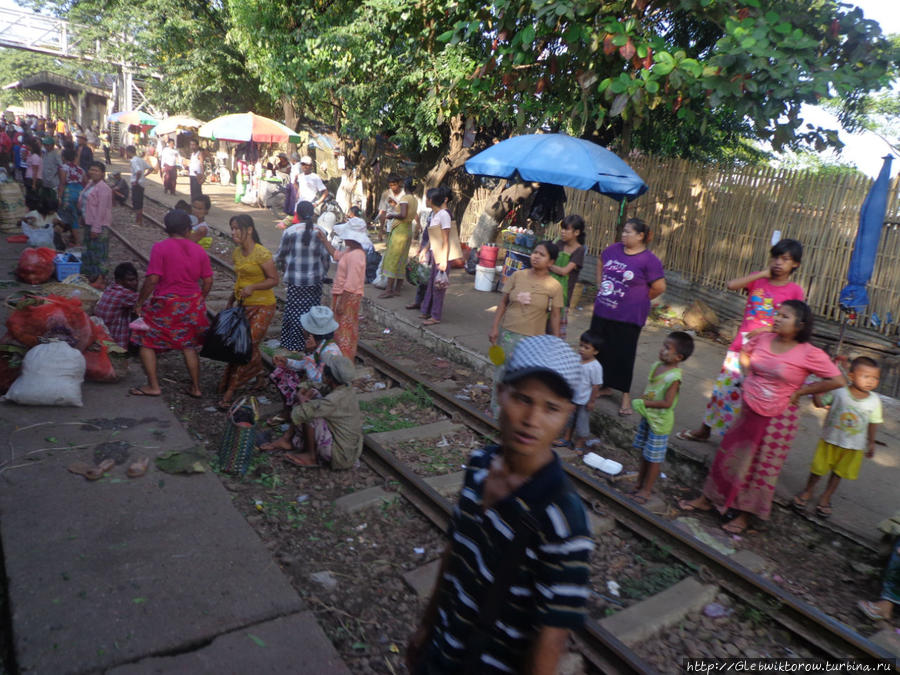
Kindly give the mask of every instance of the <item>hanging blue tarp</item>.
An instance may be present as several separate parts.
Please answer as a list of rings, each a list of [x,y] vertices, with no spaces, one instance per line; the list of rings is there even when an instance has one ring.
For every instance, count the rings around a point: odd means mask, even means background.
[[[841,290],[839,302],[842,307],[857,310],[868,305],[869,301],[866,286],[872,275],[886,211],[890,180],[892,157],[886,156],[880,172],[864,201],[860,213],[859,227],[848,270],[847,285]]]

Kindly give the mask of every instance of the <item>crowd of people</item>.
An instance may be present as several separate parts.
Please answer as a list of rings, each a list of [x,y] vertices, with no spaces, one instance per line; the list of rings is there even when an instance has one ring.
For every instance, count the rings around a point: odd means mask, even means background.
[[[580,626],[588,593],[587,559],[592,545],[583,507],[564,475],[554,447],[586,452],[590,415],[600,397],[618,395],[618,415],[639,417],[632,447],[640,454],[640,468],[629,494],[639,504],[650,499],[665,457],[683,382],[682,364],[694,353],[694,340],[687,332],[672,331],[662,341],[640,397],[631,397],[638,341],[653,299],[666,291],[664,263],[650,250],[652,228],[638,217],[625,221],[620,240],[602,249],[597,262],[597,290],[589,330],[580,335],[576,352],[566,343],[568,306],[586,260],[585,219],[573,214],[560,221],[559,238],[536,243],[528,265],[507,279],[488,335],[497,369],[491,407],[500,421],[500,444],[477,451],[467,463],[465,482],[435,595],[407,651],[412,673],[487,664],[505,670],[556,662],[569,629]],[[271,379],[284,401],[283,411],[269,422],[285,425],[282,435],[258,447],[300,467],[327,464],[338,469],[353,467],[362,450],[361,416],[353,387],[361,305],[373,244],[358,206],[345,223],[323,223],[322,207],[330,195],[309,157],[281,153],[275,169],[289,176],[286,209],[291,215],[274,253],[263,246],[252,217],[242,214],[229,219],[236,277],[227,307],[241,306],[250,329],[253,352],[249,362],[228,364],[217,387],[217,409],[227,413],[243,393]],[[798,404],[805,395],[830,408],[805,489],[793,499],[794,508],[805,510],[822,475],[829,480],[814,509],[820,518],[831,516],[831,499],[841,481],[857,479],[863,455],[873,456],[876,430],[883,419],[877,394],[879,364],[865,357],[854,359],[846,375],[824,351],[812,345],[813,318],[802,288],[791,279],[804,257],[801,242],[785,238],[771,247],[768,267],[728,282],[729,289],[748,293],[742,324],[727,353],[701,423],[676,435],[689,443],[722,438],[699,496],[677,502],[683,511],[717,511],[727,518],[721,527],[735,535],[770,517],[776,484],[798,428]],[[167,350],[181,350],[190,382],[184,393],[203,398],[198,353],[207,330],[206,299],[214,282],[208,254],[210,198],[203,194],[196,146],[187,162],[167,140],[158,164],[165,191],[175,193],[177,170],[186,165],[191,176],[190,201],[181,202],[165,216],[166,239],[154,245],[142,284],[132,264],[119,264],[96,309],[116,343],[137,349],[148,382],[129,391],[133,396],[159,396],[158,355]],[[110,187],[83,134],[59,135],[57,125],[29,126],[26,131],[4,134],[19,150],[9,156],[42,223],[54,222],[71,243],[84,244],[84,273],[106,275],[112,203],[130,199],[140,222],[144,187],[152,167],[129,145],[130,184],[116,174]],[[407,309],[418,310],[425,327],[441,323],[451,264],[464,256],[449,206],[453,195],[444,186],[426,190],[422,210],[411,180],[392,174],[378,206],[374,234],[387,241],[379,272],[386,282],[380,299],[400,295],[411,258],[428,269]],[[284,283],[286,299],[274,372],[265,376],[260,348],[276,312],[275,287]],[[859,604],[869,617],[888,618],[896,595],[896,579],[890,577],[884,602]],[[337,263],[329,306],[323,305],[324,286],[332,260]],[[333,231],[344,242],[337,248],[329,235]],[[536,563],[528,562],[526,551],[535,549]],[[477,638],[479,649],[465,648]],[[498,518],[481,519],[486,510]]]

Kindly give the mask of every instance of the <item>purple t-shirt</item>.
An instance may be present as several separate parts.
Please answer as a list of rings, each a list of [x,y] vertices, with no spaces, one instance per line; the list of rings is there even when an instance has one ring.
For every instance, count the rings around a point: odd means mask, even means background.
[[[618,242],[608,247],[602,252],[603,272],[594,306],[594,313],[597,317],[644,326],[650,309],[649,285],[665,276],[661,261],[647,249],[637,254],[631,255],[626,254],[622,243]]]
[[[174,295],[180,297],[192,297],[200,291],[198,284],[199,280],[213,275],[208,255],[204,249],[193,241],[182,238],[168,238],[153,245],[146,273],[158,275],[160,280],[154,292],[154,296]]]

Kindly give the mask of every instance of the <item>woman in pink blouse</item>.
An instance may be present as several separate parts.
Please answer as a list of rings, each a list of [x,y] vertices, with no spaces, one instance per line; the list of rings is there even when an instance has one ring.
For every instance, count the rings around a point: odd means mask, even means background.
[[[105,165],[100,162],[93,162],[89,165],[88,176],[88,184],[79,195],[78,202],[85,231],[85,247],[82,258],[81,273],[92,280],[98,276],[106,276],[109,250],[109,228],[112,218],[112,191],[105,181]]]
[[[321,230],[317,230],[317,235],[330,254],[334,257],[338,264],[332,291],[332,307],[335,320],[339,323],[333,338],[348,359],[355,359],[358,345],[359,331],[359,316],[365,281],[366,261],[365,248],[372,246],[366,233],[346,224],[335,226],[335,233],[342,238],[346,246],[345,250],[337,251],[326,238]]]
[[[740,357],[745,376],[743,383],[743,404],[740,418],[725,434],[705,482],[701,496],[693,500],[679,500],[679,507],[688,511],[708,511],[715,507],[723,515],[729,508],[738,511],[739,515],[722,526],[727,532],[737,534],[747,528],[751,514],[766,521],[769,517],[777,480],[797,430],[798,422],[797,403],[801,397],[824,392],[844,386],[844,377],[825,352],[809,343],[813,327],[812,311],[803,301],[787,300],[780,307],[773,325],[774,332],[758,335],[744,344]],[[810,373],[824,379],[803,386]]]

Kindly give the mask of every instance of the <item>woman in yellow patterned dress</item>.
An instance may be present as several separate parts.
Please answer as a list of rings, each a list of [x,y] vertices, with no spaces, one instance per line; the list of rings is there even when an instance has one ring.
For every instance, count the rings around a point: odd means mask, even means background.
[[[266,333],[275,313],[276,301],[273,289],[279,281],[272,254],[261,244],[252,218],[244,213],[230,219],[232,238],[237,245],[233,252],[234,269],[237,275],[233,294],[228,301],[228,307],[232,307],[236,299],[242,303],[250,326],[253,345],[253,354],[250,362],[244,365],[228,364],[219,385],[219,391],[222,395],[217,407],[222,410],[228,410],[238,389],[264,373],[259,346]]]
[[[389,206],[387,217],[393,220],[393,226],[389,235],[388,246],[382,264],[382,273],[388,280],[385,292],[377,297],[382,298],[390,298],[398,295],[406,274],[406,269],[412,236],[412,224],[418,212],[418,201],[413,192],[413,183],[408,177],[404,183],[404,192],[396,200],[395,204]]]

